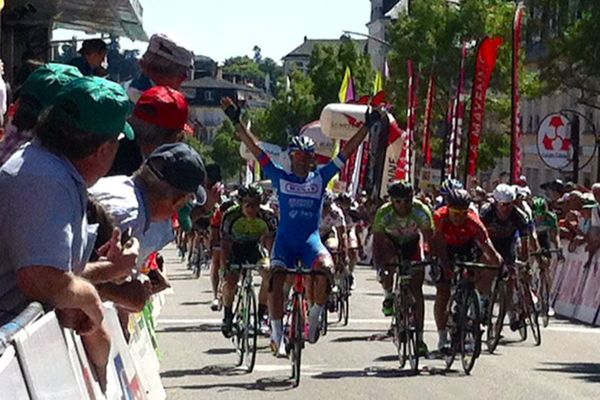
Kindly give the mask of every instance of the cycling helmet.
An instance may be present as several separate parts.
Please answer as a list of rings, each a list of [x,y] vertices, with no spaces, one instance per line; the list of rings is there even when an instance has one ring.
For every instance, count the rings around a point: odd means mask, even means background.
[[[546,199],[542,197],[535,197],[533,201],[533,210],[535,214],[541,214],[546,211],[548,210],[548,205]]]
[[[464,188],[463,184],[459,181],[455,179],[449,178],[447,178],[442,182],[440,190],[440,195],[444,196],[448,195],[450,191],[455,190],[462,189]]]
[[[334,202],[335,196],[331,191],[327,190],[324,194],[324,205],[330,205]]]
[[[509,203],[514,201],[516,197],[515,191],[513,187],[507,184],[498,184],[494,190],[493,196],[496,202],[503,203]]]
[[[467,209],[470,205],[471,201],[471,197],[467,190],[461,189],[455,189],[448,192],[446,200],[449,207],[453,207],[463,209]]]
[[[519,185],[515,186],[515,189],[517,197],[523,198],[527,198],[531,197],[532,194],[530,188],[526,186],[517,186]]]
[[[263,193],[263,189],[260,186],[252,184],[248,184],[250,185],[245,185],[241,186],[238,190],[238,196],[241,200],[245,197],[258,198],[262,198]]]
[[[407,198],[413,196],[413,188],[411,183],[406,181],[394,181],[388,188],[388,195],[392,198]]]
[[[305,136],[295,136],[291,138],[288,147],[288,152],[299,151],[305,152],[314,153],[315,149],[315,144],[313,140],[309,137]]]
[[[350,195],[347,193],[340,193],[337,197],[336,201],[339,203],[344,204],[351,203],[352,199]]]

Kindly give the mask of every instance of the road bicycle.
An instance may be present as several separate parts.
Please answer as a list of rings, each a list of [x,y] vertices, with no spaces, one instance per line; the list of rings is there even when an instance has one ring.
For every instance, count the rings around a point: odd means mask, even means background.
[[[538,305],[537,303],[539,313],[542,320],[542,324],[544,328],[548,326],[550,317],[549,313],[551,306],[550,291],[551,293],[552,284],[551,273],[549,269],[553,254],[557,254],[560,260],[562,257],[562,249],[543,249],[537,252],[530,253],[530,257],[534,257],[536,262],[532,263],[533,270],[532,273],[532,287],[539,300]]]
[[[488,269],[498,270],[496,266],[475,262],[455,260],[453,263],[454,269],[452,280],[452,288],[450,300],[448,304],[448,330],[450,337],[450,344],[444,355],[446,365],[446,369],[450,369],[458,353],[460,353],[462,366],[465,373],[470,374],[481,352],[483,331],[481,326],[483,322],[482,311],[480,305],[480,299],[474,283],[475,270]]]
[[[248,372],[252,372],[255,364],[257,348],[259,326],[256,295],[254,290],[253,277],[253,271],[259,268],[256,264],[238,264],[241,278],[238,283],[238,297],[234,311],[233,324],[232,324],[234,333],[232,337],[238,359],[236,364],[238,367],[244,365]]]

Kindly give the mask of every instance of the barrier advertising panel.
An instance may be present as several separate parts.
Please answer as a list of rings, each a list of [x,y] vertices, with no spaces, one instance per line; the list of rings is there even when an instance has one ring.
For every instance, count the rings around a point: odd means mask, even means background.
[[[16,352],[13,346],[8,346],[0,357],[0,385],[2,396],[8,399],[30,399],[22,373],[16,356]]]

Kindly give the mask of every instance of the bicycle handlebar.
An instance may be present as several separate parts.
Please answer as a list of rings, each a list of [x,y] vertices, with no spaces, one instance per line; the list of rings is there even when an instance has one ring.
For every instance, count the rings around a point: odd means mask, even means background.
[[[476,262],[458,261],[454,261],[454,265],[458,267],[466,268],[467,269],[483,269],[498,270],[500,266],[498,266]]]
[[[546,256],[554,254],[557,254],[562,255],[563,251],[562,249],[545,249],[537,252],[533,252],[529,253],[529,256]]]

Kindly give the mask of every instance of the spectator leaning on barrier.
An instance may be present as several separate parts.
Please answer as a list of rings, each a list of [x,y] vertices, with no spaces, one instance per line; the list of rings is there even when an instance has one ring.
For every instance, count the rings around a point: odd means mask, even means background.
[[[107,75],[107,71],[105,67],[107,54],[108,53],[107,44],[101,39],[89,39],[82,42],[82,46],[79,51],[80,56],[75,57],[69,61],[69,64],[78,68],[81,73],[86,76],[98,76],[103,77]]]
[[[66,65],[49,63],[38,67],[27,79],[19,91],[20,95],[15,105],[16,109],[14,116],[7,126],[5,136],[0,143],[0,164],[4,163],[21,145],[31,140],[33,136],[33,129],[37,123],[40,115],[54,103],[56,96],[61,89],[72,81],[83,76],[76,67]]]
[[[155,34],[151,36],[148,47],[140,60],[140,66],[142,73],[137,77],[126,84],[127,92],[133,102],[137,102],[143,92],[154,86],[159,85],[167,86],[175,89],[179,89],[182,83],[189,77],[193,67],[193,54],[189,51],[164,34]]]
[[[8,317],[30,300],[40,301],[50,308],[56,308],[61,324],[83,334],[89,357],[96,371],[100,384],[104,388],[110,341],[106,328],[102,324],[102,306],[97,292],[92,284],[121,279],[129,275],[137,256],[137,241],[132,240],[124,247],[120,246],[119,230],[115,231],[110,241],[102,248],[100,261],[87,263],[94,245],[95,227],[88,225],[86,215],[87,189],[108,171],[118,148],[118,138],[123,134],[129,139],[133,139],[133,129],[125,122],[131,111],[131,105],[124,90],[115,83],[97,77],[84,77],[71,82],[58,93],[53,107],[35,129],[35,139],[18,150],[0,169],[0,260],[0,317]]]
[[[188,145],[183,143],[161,145],[148,157],[138,171],[131,176],[116,176],[100,179],[97,184],[90,188],[90,193],[107,211],[116,221],[122,230],[131,229],[133,236],[139,238],[141,245],[140,254],[147,255],[162,248],[163,244],[144,238],[149,232],[152,222],[159,222],[170,221],[171,216],[179,211],[187,201],[193,198],[200,204],[204,204],[208,196],[203,186],[206,178],[206,171],[200,155]],[[119,302],[118,290],[110,293],[116,296],[111,300]]]

